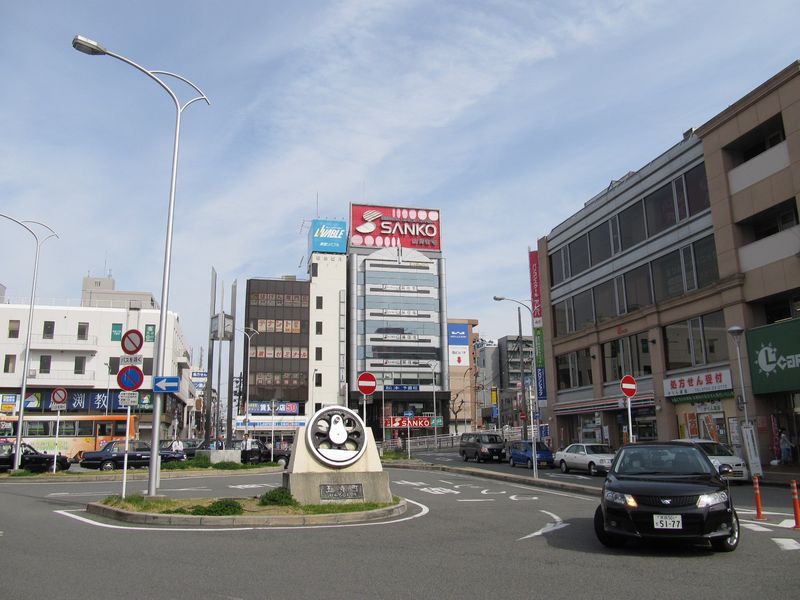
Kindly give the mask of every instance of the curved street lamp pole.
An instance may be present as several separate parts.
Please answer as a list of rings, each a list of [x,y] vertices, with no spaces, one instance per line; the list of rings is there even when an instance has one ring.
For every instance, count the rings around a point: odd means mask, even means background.
[[[492,298],[496,301],[508,301],[513,302],[523,307],[530,312],[531,317],[532,351],[531,378],[531,385],[529,391],[529,418],[533,427],[532,454],[531,460],[532,464],[534,478],[538,478],[538,464],[536,447],[539,435],[539,422],[538,389],[536,386],[535,377],[536,351],[533,309],[522,301],[502,296],[496,295]],[[524,379],[524,361],[521,361],[521,369]]]
[[[195,102],[202,100],[210,105],[210,101],[200,89],[186,78],[170,72],[158,70],[148,70],[127,58],[110,51],[97,42],[76,34],[72,43],[75,49],[88,55],[106,55],[119,60],[145,74],[159,85],[170,97],[175,105],[176,117],[167,223],[158,337],[157,356],[155,374],[159,376],[165,375],[166,332],[168,308],[174,210],[181,118],[183,110]],[[148,495],[155,496],[157,492],[160,461],[158,449],[160,444],[160,428],[163,393],[154,393],[151,449],[148,478]],[[182,105],[174,92],[158,75],[173,77],[192,87],[199,95]]]
[[[435,368],[439,361],[436,360],[429,363],[432,375],[433,408],[434,416],[433,415],[434,431],[434,445],[438,450],[438,430],[436,416],[437,418],[436,391],[435,372]]]
[[[245,335],[246,339],[245,365],[242,384],[245,386],[244,422],[245,426],[245,434],[249,434],[249,369],[250,365],[249,361],[250,357],[250,345],[252,337],[257,335],[258,331],[251,327],[244,327],[243,329],[237,328],[235,329]]]
[[[52,237],[59,238],[53,229],[41,222],[29,220],[21,221],[0,212],[0,217],[3,217],[21,226],[33,236],[36,241],[35,257],[28,317],[27,332],[23,366],[20,402],[18,413],[17,428],[13,466],[14,471],[19,469],[21,454],[21,446],[24,412],[24,406],[27,388],[28,367],[30,356],[30,350],[32,335],[33,314],[37,282],[40,251],[42,244]],[[50,232],[46,237],[42,238],[27,224],[39,225]]]

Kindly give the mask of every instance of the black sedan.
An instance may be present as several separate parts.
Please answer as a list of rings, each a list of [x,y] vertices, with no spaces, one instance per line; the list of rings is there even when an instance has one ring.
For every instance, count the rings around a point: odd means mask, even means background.
[[[705,454],[692,444],[674,442],[660,443],[627,444],[618,453],[604,483],[600,505],[595,512],[594,521],[595,532],[601,543],[609,547],[620,546],[630,539],[666,539],[690,542],[709,542],[714,550],[728,552],[735,550],[739,541],[739,522],[726,482],[720,477],[731,471],[729,466],[723,464],[718,472]]]
[[[125,440],[109,441],[100,451],[90,452],[85,452],[79,466],[89,469],[98,469],[106,471],[124,468]],[[128,468],[149,466],[151,451],[149,443],[137,440],[130,440],[128,452]],[[174,452],[168,449],[160,449],[161,463],[186,459],[185,453]]]
[[[251,449],[248,450],[242,449],[241,454],[241,463],[252,464],[272,461],[285,468],[288,465],[291,454],[289,449],[276,448],[272,451],[269,446],[257,439],[251,441]],[[242,447],[242,441],[236,440],[238,447]]]
[[[23,443],[21,446],[21,453],[20,468],[29,471],[37,471],[44,472],[53,468],[54,455],[40,452],[31,446]],[[15,450],[15,444],[8,442],[2,442],[0,445],[0,472],[13,469]],[[68,458],[59,454],[55,457],[57,470],[68,470],[70,466]]]

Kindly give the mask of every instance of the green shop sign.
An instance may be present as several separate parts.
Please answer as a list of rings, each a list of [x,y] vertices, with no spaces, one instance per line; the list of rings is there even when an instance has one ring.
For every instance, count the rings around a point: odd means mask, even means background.
[[[778,392],[800,390],[800,319],[793,319],[788,321],[749,330],[746,334],[747,345],[753,390],[754,394],[766,394]]]

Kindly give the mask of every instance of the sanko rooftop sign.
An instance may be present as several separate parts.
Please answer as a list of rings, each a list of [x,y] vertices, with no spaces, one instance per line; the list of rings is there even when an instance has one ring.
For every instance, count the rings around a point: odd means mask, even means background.
[[[423,251],[441,251],[440,211],[433,209],[407,208],[354,204],[351,207],[351,223],[350,246],[367,248],[398,247],[411,248]]]

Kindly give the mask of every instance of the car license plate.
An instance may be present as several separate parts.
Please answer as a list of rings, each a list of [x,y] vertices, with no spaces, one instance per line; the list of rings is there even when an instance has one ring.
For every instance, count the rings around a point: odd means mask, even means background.
[[[548,464],[548,462],[546,461],[539,461],[539,466],[547,466]]]
[[[655,529],[682,529],[682,515],[653,515]]]

